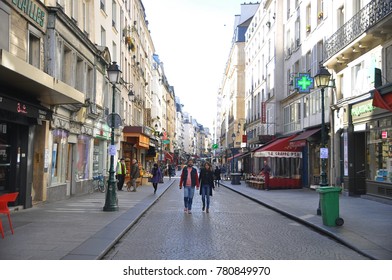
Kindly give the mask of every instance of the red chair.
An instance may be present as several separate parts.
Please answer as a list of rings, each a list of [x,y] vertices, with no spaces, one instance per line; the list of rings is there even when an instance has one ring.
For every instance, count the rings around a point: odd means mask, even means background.
[[[13,235],[14,233],[10,216],[10,212],[8,207],[8,203],[11,202],[15,202],[19,192],[13,192],[15,193],[10,193],[4,194],[0,196],[0,214],[4,214],[7,215],[9,222],[10,228]],[[1,225],[2,236],[4,233]]]
[[[0,232],[2,236],[3,240],[4,238],[4,231],[2,225],[1,218],[0,220]]]

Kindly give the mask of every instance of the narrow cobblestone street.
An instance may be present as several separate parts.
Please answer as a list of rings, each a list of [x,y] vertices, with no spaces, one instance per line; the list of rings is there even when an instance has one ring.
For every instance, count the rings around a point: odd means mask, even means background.
[[[183,191],[178,189],[178,182],[175,182],[159,200],[130,230],[105,257],[105,259],[121,260],[130,259],[134,260],[143,259],[183,259],[229,259],[233,260],[250,259],[278,259],[282,260],[295,259],[304,260],[365,259],[364,257],[331,239],[316,232],[223,187],[216,188],[209,214],[202,212],[201,199],[199,194],[195,192],[192,214],[184,214],[183,209]]]

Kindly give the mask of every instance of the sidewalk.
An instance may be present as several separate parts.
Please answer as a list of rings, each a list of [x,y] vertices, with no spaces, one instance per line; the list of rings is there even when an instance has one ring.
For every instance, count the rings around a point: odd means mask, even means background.
[[[119,201],[119,211],[113,212],[102,212],[105,200],[105,194],[99,193],[77,197],[62,201],[37,205],[29,209],[13,212],[11,215],[15,233],[11,234],[6,217],[1,217],[5,233],[5,238],[0,240],[0,259],[15,260],[91,260],[100,259],[155,202],[173,183],[177,186],[178,180],[165,178],[165,184],[159,184],[157,195],[153,195],[153,189],[151,185],[139,187],[137,192],[129,192],[125,191],[117,192]],[[297,189],[264,191],[247,187],[243,181],[238,185],[231,185],[230,181],[222,181],[223,185],[297,221],[324,233],[372,259],[392,260],[392,205],[373,201],[368,199],[340,196],[340,215],[344,220],[344,225],[340,227],[329,227],[323,225],[321,216],[315,215],[318,205],[319,195],[316,191],[308,189]]]
[[[221,181],[224,186],[248,197],[303,224],[307,225],[324,233],[372,259],[387,260],[392,260],[392,205],[358,197],[353,197],[340,195],[339,203],[340,211],[340,217],[344,219],[344,225],[340,227],[331,227],[323,225],[322,218],[323,217],[316,215],[319,201],[319,193],[311,189],[300,189],[272,190],[268,191],[251,188],[246,186],[245,182],[241,181],[241,185],[231,185],[231,181]]]
[[[10,232],[7,218],[3,214],[1,218],[5,232],[5,238],[0,240],[0,260],[88,260],[100,259],[154,203],[176,180],[165,178],[163,184],[159,184],[157,193],[153,195],[153,187],[149,185],[139,187],[136,192],[118,191],[119,211],[111,212],[106,212],[102,210],[105,203],[105,194],[97,192],[92,194],[75,197],[62,201],[41,204],[29,209],[12,212],[11,217],[14,230],[14,236]]]

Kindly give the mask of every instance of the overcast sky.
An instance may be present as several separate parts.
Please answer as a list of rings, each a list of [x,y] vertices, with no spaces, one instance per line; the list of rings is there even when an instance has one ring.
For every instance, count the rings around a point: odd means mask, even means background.
[[[212,129],[212,124],[216,114],[216,96],[221,83],[231,44],[235,15],[240,14],[243,1],[237,0],[142,0],[145,9],[149,27],[156,51],[164,65],[165,72],[170,85],[174,86],[175,94],[180,98],[186,112],[190,113],[201,124]]]

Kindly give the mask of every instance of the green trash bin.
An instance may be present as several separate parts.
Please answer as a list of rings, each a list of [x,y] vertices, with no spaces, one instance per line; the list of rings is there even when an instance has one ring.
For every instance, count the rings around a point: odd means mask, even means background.
[[[328,186],[329,187],[321,187],[316,190],[319,192],[320,198],[320,205],[323,222],[324,225],[329,226],[339,226],[343,225],[344,221],[343,219],[339,217],[339,195],[341,191],[341,188]]]

